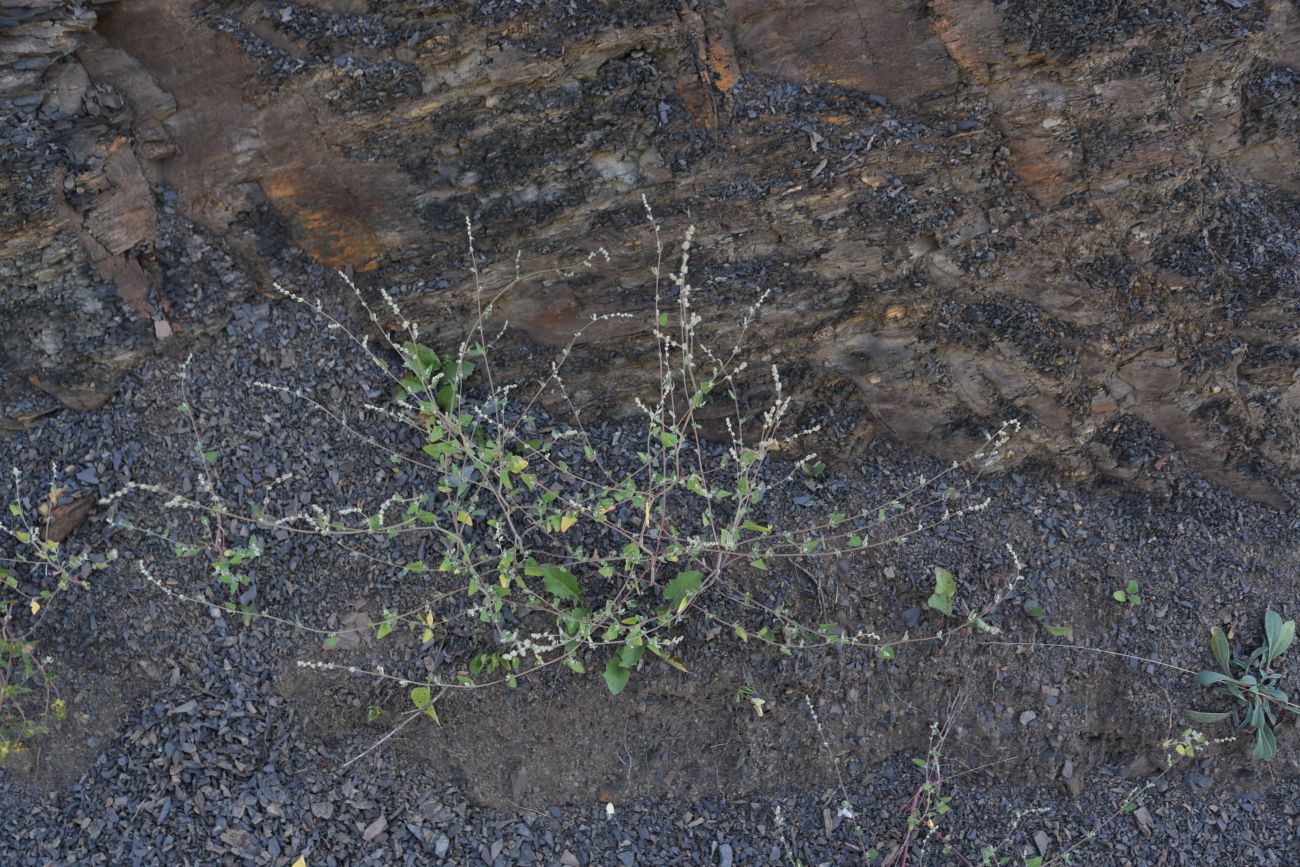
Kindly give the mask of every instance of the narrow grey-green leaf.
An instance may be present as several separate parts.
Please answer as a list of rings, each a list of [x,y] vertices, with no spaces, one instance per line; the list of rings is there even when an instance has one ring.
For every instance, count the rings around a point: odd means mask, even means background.
[[[1211,629],[1211,649],[1220,666],[1225,674],[1231,674],[1230,663],[1230,649],[1226,636],[1221,628],[1216,626]]]
[[[1275,757],[1277,752],[1276,737],[1273,731],[1266,725],[1261,725],[1256,732],[1256,744],[1251,756],[1258,760],[1269,761]]]
[[[1204,712],[1187,709],[1184,713],[1188,720],[1194,723],[1209,724],[1220,722],[1226,719],[1231,715],[1230,712]]]
[[[1264,621],[1266,638],[1266,644],[1271,648],[1277,638],[1282,625],[1282,618],[1278,613],[1270,608],[1266,610]]]
[[[1283,622],[1277,614],[1271,610],[1266,613],[1266,630],[1269,646],[1268,661],[1271,662],[1283,655],[1293,642],[1295,635],[1295,620],[1290,620]],[[1273,632],[1269,632],[1267,626],[1269,619],[1269,615],[1277,619],[1277,627]]]
[[[1207,686],[1232,680],[1229,676],[1222,673],[1207,670],[1203,670],[1194,677],[1198,685]]]

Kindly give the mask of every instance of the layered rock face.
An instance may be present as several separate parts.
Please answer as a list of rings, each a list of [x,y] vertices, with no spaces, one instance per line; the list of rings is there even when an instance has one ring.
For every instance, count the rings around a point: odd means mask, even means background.
[[[716,340],[727,342],[747,306],[769,289],[751,360],[778,363],[812,421],[851,401],[868,410],[876,432],[952,457],[1004,417],[1027,424],[1016,455],[1048,462],[1067,475],[1151,479],[1166,441],[1206,474],[1252,497],[1285,506],[1274,480],[1300,470],[1300,158],[1297,129],[1300,10],[1293,1],[1087,0],[764,0],[513,2],[142,0],[93,8],[50,0],[0,0],[0,87],[7,96],[0,251],[6,395],[19,409],[30,383],[76,408],[107,398],[115,371],[162,341],[219,326],[234,304],[276,279],[321,292],[325,269],[350,268],[364,287],[391,286],[427,331],[452,341],[476,305],[465,267],[465,218],[472,220],[486,286],[504,285],[521,250],[528,267],[558,265],[605,246],[612,264],[574,277],[528,280],[502,297],[499,310],[515,327],[504,360],[516,374],[540,370],[574,331],[605,312],[642,314],[588,328],[567,378],[579,402],[617,412],[652,383],[652,347],[645,339],[654,251],[641,196],[651,203],[670,242],[697,226],[692,275],[699,310]]]

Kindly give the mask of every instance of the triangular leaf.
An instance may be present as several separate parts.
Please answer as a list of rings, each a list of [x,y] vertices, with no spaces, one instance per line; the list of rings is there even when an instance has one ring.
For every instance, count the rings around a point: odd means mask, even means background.
[[[564,599],[579,600],[580,594],[577,580],[574,575],[564,568],[553,565],[542,566],[543,583],[547,591],[557,598]]]
[[[934,571],[935,589],[936,594],[948,597],[950,599],[956,595],[957,589],[957,585],[954,577],[950,571],[940,567],[936,567]]]
[[[935,593],[930,596],[927,602],[930,608],[940,611],[946,615],[951,617],[952,611],[952,601],[950,597],[945,596]]]
[[[630,671],[622,665],[617,655],[608,660],[604,674],[606,684],[611,694],[616,695],[620,694],[627,685],[630,675]]]
[[[703,573],[699,571],[687,571],[681,573],[667,584],[662,592],[668,601],[676,604],[686,599],[688,595],[696,591],[702,583]]]
[[[644,645],[624,644],[620,651],[619,658],[620,664],[625,668],[629,670],[634,669],[644,654]]]

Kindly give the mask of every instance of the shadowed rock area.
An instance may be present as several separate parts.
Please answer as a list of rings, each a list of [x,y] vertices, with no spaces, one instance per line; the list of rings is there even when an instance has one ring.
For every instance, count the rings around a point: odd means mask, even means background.
[[[0,425],[17,428],[63,406],[82,411],[110,400],[118,373],[165,343],[224,328],[237,306],[278,280],[309,293],[342,291],[326,269],[351,268],[363,288],[392,287],[411,316],[447,343],[458,337],[476,304],[465,266],[465,218],[471,219],[487,287],[508,281],[520,249],[529,268],[572,261],[603,245],[614,260],[597,271],[518,285],[498,305],[515,328],[503,358],[515,373],[536,372],[592,315],[650,310],[653,247],[640,197],[649,199],[671,243],[697,225],[692,274],[701,313],[723,342],[761,291],[772,290],[756,326],[755,370],[777,362],[796,398],[811,406],[850,399],[868,407],[877,433],[948,458],[1004,417],[1027,424],[1018,454],[1080,479],[1097,474],[1150,485],[1159,459],[1142,445],[1153,427],[1207,477],[1279,508],[1288,505],[1271,480],[1300,470],[1300,170],[1297,129],[1300,12],[1294,2],[1047,0],[581,2],[139,1],[119,4],[0,0],[0,317]],[[580,406],[626,408],[651,378],[652,345],[636,339],[645,316],[588,329],[567,377]]]

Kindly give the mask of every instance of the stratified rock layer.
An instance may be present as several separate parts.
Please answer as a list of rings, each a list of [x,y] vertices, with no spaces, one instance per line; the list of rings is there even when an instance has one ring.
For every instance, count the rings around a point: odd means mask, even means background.
[[[0,93],[7,94],[0,230],[0,312],[10,320],[0,347],[10,397],[27,381],[79,408],[111,394],[112,374],[160,340],[214,327],[234,300],[279,278],[298,286],[311,277],[295,250],[330,268],[351,268],[364,287],[392,286],[428,331],[451,341],[475,305],[465,267],[465,218],[472,220],[487,285],[500,286],[514,271],[517,250],[530,265],[551,266],[606,246],[614,264],[574,279],[542,279],[517,286],[498,305],[517,332],[504,357],[514,372],[536,371],[593,314],[648,311],[653,248],[640,197],[651,202],[670,240],[697,225],[693,275],[701,314],[724,342],[759,292],[772,290],[757,327],[754,361],[779,363],[811,420],[852,391],[880,432],[942,455],[957,455],[1002,417],[1026,422],[1018,456],[1045,459],[1069,475],[1148,480],[1160,470],[1148,443],[1164,436],[1207,475],[1281,507],[1273,477],[1300,470],[1300,159],[1296,124],[1300,13],[1290,0],[1253,3],[935,0],[910,5],[874,0],[524,3],[137,1],[108,8],[40,0],[0,0]],[[594,408],[626,409],[652,377],[643,317],[589,327],[567,378],[577,398]]]

